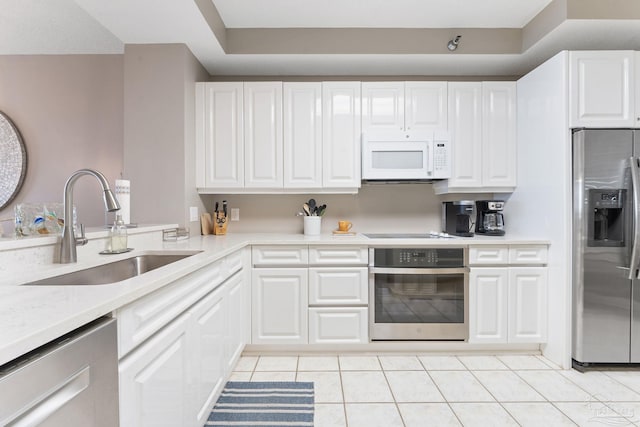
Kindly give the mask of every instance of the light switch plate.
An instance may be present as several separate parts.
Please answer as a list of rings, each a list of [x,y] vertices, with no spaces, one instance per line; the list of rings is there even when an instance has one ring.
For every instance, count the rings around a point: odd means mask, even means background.
[[[199,220],[199,218],[198,207],[193,207],[193,206],[189,208],[190,216],[190,220],[191,222],[195,222]]]
[[[232,208],[231,211],[231,221],[239,221],[239,208]]]

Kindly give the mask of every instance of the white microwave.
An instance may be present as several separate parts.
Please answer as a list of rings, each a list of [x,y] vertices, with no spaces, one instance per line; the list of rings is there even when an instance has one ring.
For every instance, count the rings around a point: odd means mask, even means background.
[[[362,179],[375,181],[394,180],[432,180],[449,178],[451,173],[451,150],[448,132],[435,130],[437,131],[405,132],[385,131],[363,134],[362,153]]]

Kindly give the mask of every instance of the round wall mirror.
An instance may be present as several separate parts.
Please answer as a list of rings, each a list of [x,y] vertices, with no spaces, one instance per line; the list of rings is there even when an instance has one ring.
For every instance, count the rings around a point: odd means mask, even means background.
[[[8,116],[0,111],[0,210],[6,207],[15,197],[18,193],[24,181],[26,175],[27,165],[27,157],[26,148],[18,130]]]

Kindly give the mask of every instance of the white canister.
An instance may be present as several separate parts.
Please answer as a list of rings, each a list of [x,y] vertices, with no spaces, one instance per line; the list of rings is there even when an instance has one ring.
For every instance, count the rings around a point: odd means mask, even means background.
[[[318,216],[306,216],[303,218],[304,222],[304,235],[311,236],[317,236],[321,234],[321,221],[322,217]]]

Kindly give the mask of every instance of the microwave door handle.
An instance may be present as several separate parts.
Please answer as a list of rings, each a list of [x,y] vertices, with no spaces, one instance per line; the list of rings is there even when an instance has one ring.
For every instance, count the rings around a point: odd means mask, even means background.
[[[433,175],[433,166],[434,162],[433,155],[433,143],[428,143],[427,146],[426,155],[426,159],[423,159],[423,160],[425,164],[425,168],[427,173],[427,177],[432,177]]]
[[[639,159],[634,157],[630,157],[630,168],[632,180],[632,189],[633,197],[632,201],[633,209],[633,235],[632,250],[629,268],[629,279],[633,280],[638,278],[638,266],[640,254],[640,248],[638,247],[640,243],[640,213],[638,208],[638,204],[640,201],[640,168]]]

